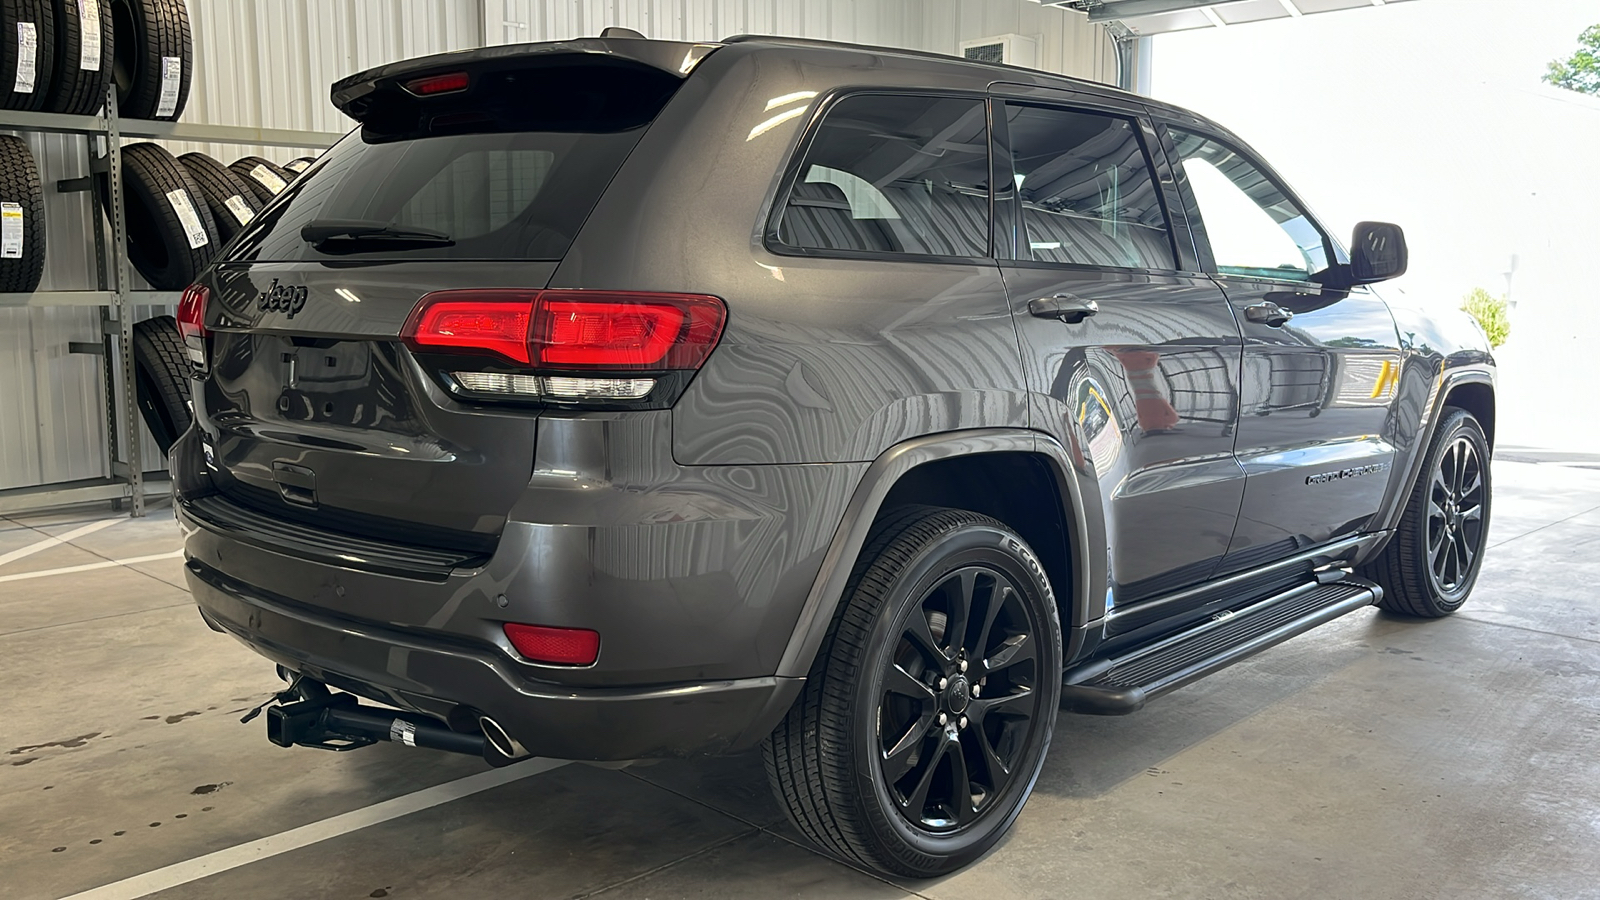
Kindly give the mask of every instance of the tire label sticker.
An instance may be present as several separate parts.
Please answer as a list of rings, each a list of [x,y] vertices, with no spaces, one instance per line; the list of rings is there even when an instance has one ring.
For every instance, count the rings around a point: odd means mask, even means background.
[[[282,167],[294,172],[299,173],[304,172],[309,167],[310,163],[304,160],[293,160]]]
[[[236,194],[227,198],[224,202],[230,212],[240,225],[248,224],[253,217],[253,212],[250,207],[241,196]]]
[[[17,22],[18,49],[16,77],[14,88],[15,93],[33,93],[35,88],[37,61],[37,28],[34,22]]]
[[[78,66],[80,70],[95,71],[100,70],[102,45],[100,0],[76,0],[80,22],[80,57]]]
[[[250,170],[250,176],[263,185],[274,194],[280,193],[287,186],[287,182],[280,176],[264,165],[259,164]]]
[[[166,193],[166,197],[184,229],[190,249],[196,249],[205,246],[209,243],[208,235],[194,207],[186,189],[180,189]]]
[[[158,105],[155,115],[159,118],[176,114],[182,74],[182,60],[178,57],[162,56],[161,60],[162,64],[161,88]]]
[[[21,204],[13,202],[0,202],[0,258],[11,259],[21,259],[24,241],[24,214]]]

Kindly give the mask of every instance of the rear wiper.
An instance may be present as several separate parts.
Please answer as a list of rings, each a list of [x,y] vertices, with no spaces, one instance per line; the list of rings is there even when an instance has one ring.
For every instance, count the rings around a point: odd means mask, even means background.
[[[304,240],[314,246],[333,240],[372,241],[386,241],[443,246],[451,246],[455,243],[447,233],[423,228],[404,228],[377,221],[337,219],[319,219],[302,226],[301,235]]]

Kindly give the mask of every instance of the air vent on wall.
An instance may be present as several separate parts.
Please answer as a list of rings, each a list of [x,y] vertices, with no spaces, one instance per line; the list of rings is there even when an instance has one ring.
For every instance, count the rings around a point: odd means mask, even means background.
[[[973,40],[963,41],[959,45],[962,57],[970,60],[1027,67],[1037,67],[1037,38],[1012,33]]]

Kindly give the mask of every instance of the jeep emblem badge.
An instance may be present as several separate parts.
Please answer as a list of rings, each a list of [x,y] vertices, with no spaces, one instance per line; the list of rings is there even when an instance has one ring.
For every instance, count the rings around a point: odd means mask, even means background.
[[[280,285],[279,279],[274,279],[268,289],[261,292],[257,301],[258,308],[263,311],[280,311],[286,313],[286,318],[291,319],[305,307],[309,290],[304,286],[294,286]]]

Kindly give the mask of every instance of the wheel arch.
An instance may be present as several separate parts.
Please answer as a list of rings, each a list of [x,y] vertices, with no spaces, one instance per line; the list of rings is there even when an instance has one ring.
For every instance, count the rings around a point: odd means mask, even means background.
[[[1469,381],[1464,380],[1449,388],[1444,399],[1444,405],[1464,409],[1475,417],[1482,426],[1491,452],[1495,444],[1495,395],[1493,387],[1486,381],[1473,380]]]
[[[1038,554],[1053,587],[1062,622],[1065,659],[1071,659],[1086,619],[1096,556],[1091,552],[1082,496],[1065,448],[1047,436],[1021,429],[977,429],[922,437],[899,444],[880,455],[863,475],[830,544],[776,672],[779,677],[805,677],[822,644],[856,562],[879,515],[894,506],[913,503],[969,509],[997,519],[1016,529]]]

